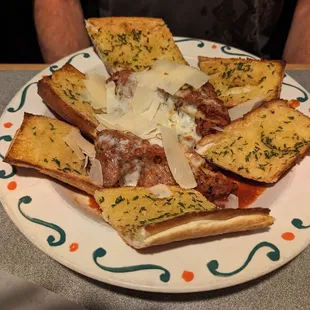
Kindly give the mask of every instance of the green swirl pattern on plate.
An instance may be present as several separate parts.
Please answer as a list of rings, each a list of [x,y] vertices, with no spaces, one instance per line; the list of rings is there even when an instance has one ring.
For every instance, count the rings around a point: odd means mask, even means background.
[[[12,113],[18,112],[24,105],[26,100],[28,90],[32,85],[36,85],[38,84],[37,82],[33,82],[33,83],[28,84],[24,89],[22,92],[22,93],[19,105],[16,109],[14,107],[10,107],[6,110],[9,112]]]
[[[245,269],[251,261],[255,254],[258,250],[264,247],[268,247],[272,249],[273,250],[267,253],[267,257],[272,261],[278,261],[280,258],[280,251],[274,244],[267,242],[262,242],[258,244],[257,244],[250,253],[244,264],[239,268],[231,272],[222,272],[218,271],[219,265],[218,261],[214,260],[210,261],[207,265],[207,267],[209,270],[214,276],[227,277],[233,276],[239,273]]]
[[[0,136],[0,141],[3,141],[8,142],[12,141],[12,136],[8,135],[3,135],[5,136]]]
[[[4,170],[0,170],[0,179],[8,179],[12,177],[16,174],[16,169],[15,167],[8,164],[11,168],[12,170],[8,175],[7,172]],[[4,157],[2,154],[1,155],[0,153],[0,157],[3,161]]]
[[[283,85],[284,85],[295,88],[295,89],[299,90],[302,94],[304,96],[300,97],[298,97],[295,99],[301,102],[304,102],[308,100],[309,98],[307,94],[304,90],[297,86],[284,82],[283,81]]]
[[[140,271],[145,270],[160,270],[164,272],[160,275],[160,280],[165,283],[169,281],[170,279],[170,272],[166,269],[160,266],[151,264],[144,264],[132,266],[118,267],[110,267],[104,266],[99,263],[98,262],[98,258],[101,258],[105,256],[107,252],[106,251],[106,250],[102,248],[97,248],[93,253],[93,259],[96,265],[100,268],[106,271],[116,273],[124,273]]]
[[[66,234],[63,229],[62,229],[57,225],[47,222],[41,220],[36,218],[33,218],[25,214],[21,208],[22,203],[23,204],[27,204],[31,203],[32,199],[30,196],[24,196],[19,199],[18,204],[18,208],[21,214],[28,220],[34,223],[47,227],[56,231],[59,235],[59,239],[57,242],[53,235],[49,235],[47,239],[48,244],[51,246],[59,246],[65,243],[66,241]]]
[[[74,55],[70,58],[69,59],[66,63],[69,64],[73,61],[74,58],[80,55],[83,55],[84,58],[90,58],[90,54],[89,53],[81,52],[82,53],[78,53]],[[52,65],[54,66],[50,66],[49,70],[53,73],[54,72],[60,67],[57,65]]]
[[[245,57],[253,59],[257,59],[255,57],[249,54],[242,53],[230,51],[232,50],[232,47],[226,45],[221,47],[221,51],[225,54],[235,56]]]
[[[300,219],[294,218],[296,219],[291,220],[293,221],[291,222],[294,227],[298,229],[306,229],[310,228],[310,225],[305,226],[304,224],[303,226],[303,221]]]
[[[194,39],[186,38],[188,39],[183,39],[175,40],[175,43],[178,43],[191,41],[195,41],[199,42],[197,45],[197,47],[202,48],[204,47],[204,42],[198,39]]]

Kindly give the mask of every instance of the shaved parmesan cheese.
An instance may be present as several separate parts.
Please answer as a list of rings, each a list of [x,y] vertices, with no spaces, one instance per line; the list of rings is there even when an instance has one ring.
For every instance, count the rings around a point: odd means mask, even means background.
[[[160,131],[157,127],[156,129],[148,133],[141,136],[142,139],[150,139],[155,137],[159,135],[161,135]]]
[[[105,86],[106,81],[105,78],[96,73],[92,73],[87,75],[85,80],[83,80],[84,84],[89,95],[90,103],[94,109],[105,109],[107,105],[107,101],[106,84]]]
[[[184,79],[178,75],[174,75],[173,73],[169,72],[169,73],[165,75],[164,79],[158,84],[158,88],[160,88],[164,90],[168,93],[172,95],[174,95],[185,83],[184,84]]]
[[[140,137],[144,135],[149,133],[157,128],[156,124],[150,122],[141,116],[137,114],[134,114],[132,110],[116,120],[116,123],[125,129]]]
[[[162,184],[158,184],[149,188],[149,191],[153,194],[158,198],[164,198],[172,196],[173,194],[170,189],[169,189],[167,185]]]
[[[197,184],[190,166],[182,149],[179,142],[175,129],[168,128],[161,126],[160,129],[162,136],[163,144],[168,163],[171,172],[176,182],[183,188],[188,189],[193,188],[197,186]]]
[[[146,86],[153,89],[156,89],[157,85],[159,82],[164,76],[161,72],[158,72],[152,69],[151,70],[147,70],[145,71],[132,73],[132,74],[135,78],[139,86],[140,85]]]
[[[239,200],[238,196],[234,195],[235,194],[231,194],[224,200],[216,200],[215,203],[220,206],[226,209],[235,209],[239,208]],[[249,208],[251,207],[250,205]]]
[[[259,98],[254,98],[236,106],[228,110],[228,111],[231,121],[235,120],[242,117],[247,113],[259,107],[262,103],[262,102],[266,100],[265,98],[257,97]]]
[[[116,120],[120,117],[118,115],[112,114],[95,114],[96,118],[100,124],[106,128],[108,128],[110,129],[124,131],[124,128],[123,128],[116,124]]]
[[[103,185],[103,177],[101,164],[99,160],[95,158],[91,158],[90,156],[90,161],[91,165],[90,169],[89,174],[90,179],[95,183],[100,184],[98,185]]]
[[[213,126],[215,127],[213,127],[211,128],[217,131],[222,132],[225,130],[222,128],[217,126]]]
[[[147,70],[149,71],[137,72],[132,74],[137,82],[137,86],[134,95],[132,99],[132,107],[135,114],[141,113],[147,110],[150,106],[153,100],[154,95],[157,91],[158,86],[160,82],[164,77],[163,73],[152,70]]]
[[[131,107],[131,104],[129,99],[123,98],[122,99],[118,98],[115,94],[115,86],[114,82],[110,82],[106,85],[107,99],[107,113],[110,114],[122,115],[128,111]]]
[[[192,67],[188,65],[180,64],[165,59],[157,60],[153,66],[151,71],[153,70],[164,74],[164,79],[160,82],[158,87],[164,89],[169,93],[173,95],[182,86],[187,83],[195,88],[199,88],[207,82],[209,78],[207,74],[196,68]]]
[[[182,80],[186,83],[192,86],[197,89],[204,85],[208,80],[209,78],[207,74],[196,68],[190,66],[179,64],[178,64],[177,68],[173,71],[173,75],[182,77]]]
[[[161,104],[155,115],[153,119],[153,122],[157,122],[156,123],[166,127],[170,126],[169,125],[169,120],[170,112],[169,107],[165,104]]]
[[[143,112],[149,108],[151,104],[156,90],[148,87],[146,87],[143,85],[138,84],[131,103],[133,111],[135,114],[139,114]]]
[[[161,134],[159,128],[157,128],[157,129],[145,135],[141,136],[142,139],[150,141],[148,142],[153,145],[156,144],[162,147],[163,147],[161,136]]]
[[[96,114],[96,117],[99,122],[103,121],[111,125],[115,125],[116,124],[116,120],[120,117],[118,115],[114,114]],[[104,123],[103,125],[105,125]]]
[[[94,158],[96,153],[94,145],[88,141],[78,132],[77,133],[74,138],[75,138],[76,143],[82,151],[83,153],[92,158],[93,156]]]
[[[77,130],[73,129],[71,129],[70,133],[63,138],[65,142],[72,150],[80,160],[84,160],[85,158],[85,156],[78,145],[76,141],[76,137],[79,133]]]
[[[142,113],[141,112],[141,116],[148,120],[148,121],[152,121],[156,113],[157,112],[160,105],[163,100],[162,96],[156,91],[153,96],[153,99],[151,105],[147,110]]]

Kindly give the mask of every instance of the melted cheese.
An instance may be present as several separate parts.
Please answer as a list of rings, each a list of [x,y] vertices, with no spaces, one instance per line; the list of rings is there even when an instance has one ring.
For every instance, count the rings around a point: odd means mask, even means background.
[[[136,160],[135,163],[135,169],[129,173],[126,174],[123,178],[121,184],[123,186],[137,186],[137,184],[139,180],[141,172],[141,168],[142,169],[140,160]]]

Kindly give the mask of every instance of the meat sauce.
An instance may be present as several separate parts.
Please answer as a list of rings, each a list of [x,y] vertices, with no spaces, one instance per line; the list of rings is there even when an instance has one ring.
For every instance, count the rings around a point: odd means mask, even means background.
[[[88,200],[88,206],[95,211],[97,212],[95,213],[101,214],[101,210],[99,206],[93,197],[90,196]]]
[[[235,175],[230,174],[225,176],[227,176],[227,177],[238,184],[238,188],[234,193],[238,198],[238,204],[239,208],[246,208],[248,207],[256,201],[259,196],[263,194],[263,193],[267,188],[269,186],[254,182],[256,181],[245,180]]]

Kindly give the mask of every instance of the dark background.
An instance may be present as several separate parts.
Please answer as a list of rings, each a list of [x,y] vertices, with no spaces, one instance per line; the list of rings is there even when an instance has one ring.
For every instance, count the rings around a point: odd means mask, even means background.
[[[37,39],[33,17],[33,0],[1,0],[0,15],[1,43],[0,54],[0,63],[44,63]],[[275,32],[273,36],[265,48],[266,50],[270,51],[271,58],[276,59],[280,59],[293,15],[297,0],[286,0],[284,6],[283,12]],[[99,12],[97,8],[97,0],[81,0],[85,18],[94,17],[98,16]]]

